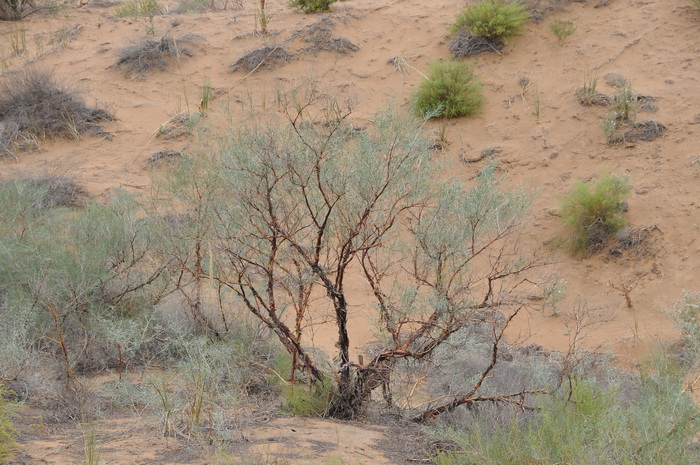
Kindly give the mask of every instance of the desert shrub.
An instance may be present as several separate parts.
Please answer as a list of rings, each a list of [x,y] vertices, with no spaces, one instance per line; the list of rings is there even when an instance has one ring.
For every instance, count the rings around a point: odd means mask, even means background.
[[[127,75],[135,77],[145,77],[150,71],[157,70],[163,71],[168,67],[172,59],[178,59],[183,56],[190,57],[194,54],[191,51],[186,45],[191,44],[197,41],[198,37],[191,35],[187,35],[176,39],[173,36],[167,35],[158,40],[149,38],[144,38],[135,44],[125,48],[119,53],[119,58],[115,66],[126,70]]]
[[[16,431],[12,425],[12,421],[14,414],[14,409],[12,404],[9,399],[9,391],[0,383],[0,463],[5,463],[5,459],[9,457],[15,445],[15,439]]]
[[[100,132],[103,128],[97,123],[115,119],[108,112],[86,106],[83,100],[71,89],[57,81],[51,72],[34,68],[27,68],[20,71],[7,74],[0,86],[0,124],[6,127],[14,127],[12,139],[36,140],[48,137],[65,137],[78,139],[83,134],[89,132]],[[12,147],[5,147],[4,150],[12,150]]]
[[[453,35],[461,29],[465,29],[474,36],[480,36],[499,41],[506,41],[513,36],[522,34],[526,21],[531,17],[524,4],[517,1],[484,0],[476,4],[469,6],[459,13],[455,22],[450,28]]]
[[[569,246],[572,251],[577,252],[596,251],[608,239],[625,225],[625,220],[623,214],[626,208],[625,200],[629,193],[630,187],[628,178],[609,174],[601,177],[591,185],[580,182],[575,185],[573,190],[563,198],[561,208],[561,216],[564,222],[571,230],[571,236],[569,240]]]
[[[420,84],[413,97],[415,111],[424,118],[431,117],[452,118],[471,115],[477,112],[483,103],[482,88],[480,83],[473,70],[473,64],[468,61],[450,61],[435,62],[430,65],[428,75]]]
[[[337,0],[290,0],[288,5],[294,9],[306,13],[315,13],[326,12],[330,11],[330,5]]]
[[[475,464],[496,464],[573,463],[582,464],[609,463],[649,465],[672,463],[680,465],[699,463],[700,449],[692,439],[700,428],[698,408],[683,390],[682,379],[676,371],[663,369],[646,371],[627,392],[621,393],[620,388],[602,389],[593,381],[578,380],[574,383],[570,398],[551,397],[544,400],[542,406],[528,415],[501,415],[497,418],[473,413],[468,422],[448,430],[441,430],[435,434],[440,439],[451,439],[457,446],[457,451],[439,454],[434,461],[440,465]]]
[[[136,18],[146,18],[153,17],[161,11],[160,6],[156,0],[129,0],[115,9],[115,16],[119,18],[129,17]]]

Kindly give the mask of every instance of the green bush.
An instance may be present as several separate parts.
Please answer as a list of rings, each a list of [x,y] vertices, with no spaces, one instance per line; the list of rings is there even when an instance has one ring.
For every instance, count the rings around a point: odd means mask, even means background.
[[[330,11],[330,5],[337,0],[290,0],[288,5],[294,9],[306,13],[315,13],[326,12]]]
[[[5,463],[5,459],[9,457],[15,445],[15,439],[16,431],[12,424],[12,419],[15,415],[13,406],[8,399],[8,390],[0,383],[0,463]]]
[[[473,64],[468,61],[449,61],[430,63],[428,76],[422,81],[414,95],[414,108],[419,115],[425,118],[435,117],[450,118],[472,115],[480,109],[484,101],[481,85],[473,70]]]
[[[572,251],[577,252],[593,251],[597,249],[612,235],[622,228],[626,223],[623,215],[624,207],[624,201],[630,190],[629,180],[625,177],[610,174],[602,177],[592,184],[577,183],[572,191],[562,201],[561,215],[566,225],[570,227],[572,231],[569,245]]]
[[[468,7],[459,13],[451,29],[453,35],[461,29],[465,29],[474,36],[479,36],[503,42],[513,36],[522,34],[525,23],[530,17],[525,5],[517,1],[485,0]]]

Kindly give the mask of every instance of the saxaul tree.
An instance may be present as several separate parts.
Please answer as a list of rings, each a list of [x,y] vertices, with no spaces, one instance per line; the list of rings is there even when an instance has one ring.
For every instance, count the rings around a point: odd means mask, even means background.
[[[516,239],[528,201],[523,192],[502,190],[497,182],[494,165],[487,168],[468,186],[442,178],[418,120],[390,109],[378,114],[365,129],[357,129],[350,122],[351,110],[313,91],[294,95],[280,104],[285,118],[242,126],[232,132],[207,173],[218,180],[208,242],[211,262],[194,270],[183,260],[191,275],[199,274],[231,295],[224,300],[232,307],[245,308],[274,333],[293,358],[293,374],[302,370],[311,382],[323,382],[331,374],[337,385],[328,413],[341,419],[360,416],[376,388],[382,387],[389,402],[391,374],[400,360],[427,360],[433,352],[470,321],[477,312],[505,312],[512,317],[523,305],[517,296],[522,274],[542,263],[535,256],[522,253]],[[329,307],[337,333],[337,355],[333,374],[324,373],[304,344],[304,330],[310,307]],[[348,320],[357,311],[376,312],[382,348],[368,361],[351,359]],[[348,277],[361,277],[371,290],[376,305],[358,310],[347,291]],[[444,405],[432,405],[419,419],[427,419],[472,401],[479,386],[473,386]],[[494,359],[502,334],[502,329],[495,334]]]

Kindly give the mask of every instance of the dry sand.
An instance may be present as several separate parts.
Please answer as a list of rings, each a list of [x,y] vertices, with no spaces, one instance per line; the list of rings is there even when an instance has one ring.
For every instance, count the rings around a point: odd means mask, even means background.
[[[447,148],[437,156],[443,160],[449,174],[468,183],[485,162],[463,163],[489,147],[499,147],[498,160],[508,185],[525,185],[536,194],[527,231],[528,246],[552,249],[555,264],[547,271],[560,277],[564,292],[556,317],[549,311],[522,314],[509,336],[556,350],[566,350],[571,335],[566,324],[573,308],[583,301],[603,321],[593,327],[585,343],[588,348],[614,354],[619,364],[634,367],[656,343],[673,340],[678,335],[666,312],[685,290],[697,290],[700,274],[700,101],[697,58],[700,47],[700,14],[689,0],[614,0],[607,5],[562,1],[546,20],[529,23],[526,32],[499,53],[476,57],[476,71],[485,86],[486,104],[481,115],[446,122]],[[111,137],[48,142],[42,151],[0,161],[0,175],[8,176],[17,171],[66,171],[79,177],[93,194],[102,196],[117,188],[146,193],[151,181],[147,158],[160,150],[186,150],[196,143],[191,137],[155,137],[161,126],[181,111],[197,111],[201,87],[208,77],[218,94],[206,122],[212,130],[245,120],[247,107],[272,107],[278,89],[286,90],[311,79],[327,91],[355,100],[354,124],[361,125],[389,101],[406,108],[430,61],[449,57],[446,29],[465,2],[453,0],[350,0],[334,4],[331,16],[307,15],[293,12],[280,0],[268,0],[269,35],[255,34],[255,1],[243,0],[243,7],[201,14],[163,15],[154,17],[155,34],[199,34],[202,41],[191,46],[193,56],[142,79],[131,79],[114,67],[119,51],[144,36],[148,26],[144,21],[114,18],[114,6],[93,2],[81,8],[69,7],[49,17],[36,14],[20,23],[0,22],[0,52],[4,72],[30,64],[50,69],[61,79],[80,88],[90,104],[97,102],[114,112],[118,120],[105,126]],[[583,259],[573,258],[550,244],[565,231],[556,213],[559,198],[577,181],[608,172],[629,175],[632,187],[627,218],[632,227],[658,226],[654,255],[627,260],[601,255]],[[606,109],[580,106],[573,93],[588,74],[600,74],[600,92],[615,93],[602,77],[613,72],[631,81],[636,92],[655,97],[656,113],[639,113],[639,120],[653,118],[669,128],[660,140],[609,147],[599,123]],[[336,38],[345,38],[360,49],[352,53],[304,52],[306,44],[292,35],[322,20]],[[247,53],[266,46],[286,48],[296,58],[275,68],[229,73],[230,66]],[[357,282],[352,290],[351,338],[358,351],[371,339],[370,308],[366,289]],[[381,432],[373,431],[353,442],[364,454],[328,446],[312,459],[319,463],[332,452],[349,463],[386,463],[370,449]],[[36,460],[18,463],[70,463],[64,443],[43,444],[39,439],[25,445]],[[272,423],[281,429],[306,427],[349,436],[357,426],[287,419]],[[547,26],[549,19],[572,19],[578,29],[560,45]],[[105,463],[182,463],[177,461],[147,461],[146,451],[154,445],[133,445],[139,458],[105,454]],[[316,327],[313,343],[332,352],[333,328]],[[21,28],[26,28],[26,52],[15,57],[9,44]],[[630,288],[631,310],[617,286]],[[386,61],[398,56],[407,64],[400,69]],[[437,136],[443,122],[429,122],[428,128]],[[337,440],[315,436],[315,440],[337,444]],[[80,25],[72,41],[66,32]],[[251,435],[274,434],[262,428]],[[297,457],[288,463],[312,462]],[[524,78],[532,84],[523,94]],[[51,46],[49,36],[59,37]],[[539,97],[539,121],[535,113]]]

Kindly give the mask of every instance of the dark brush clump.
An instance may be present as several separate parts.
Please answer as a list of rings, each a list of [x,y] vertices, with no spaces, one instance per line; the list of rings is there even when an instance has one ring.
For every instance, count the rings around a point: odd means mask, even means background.
[[[242,69],[248,71],[252,71],[261,68],[271,69],[292,60],[294,56],[283,48],[279,46],[269,46],[251,52],[240,58],[231,66],[230,71],[235,72]]]
[[[359,50],[359,47],[346,38],[334,38],[331,29],[336,25],[331,17],[326,17],[311,25],[294,33],[291,38],[292,40],[298,38],[311,45],[304,48],[304,52],[315,54],[326,51],[335,53],[350,54]]]
[[[486,52],[498,52],[504,47],[504,43],[498,40],[480,36],[472,36],[466,29],[462,28],[457,32],[449,43],[448,47],[453,56],[458,57],[471,56]]]
[[[0,86],[0,124],[3,135],[2,140],[12,141],[33,140],[55,137],[79,138],[83,133],[100,133],[103,127],[96,123],[103,121],[110,121],[116,119],[105,110],[88,107],[77,93],[57,81],[51,72],[34,68],[27,68],[23,70],[7,74]],[[6,151],[13,154],[12,147],[1,147]]]
[[[125,69],[128,76],[139,78],[143,78],[154,70],[165,71],[172,60],[181,57],[189,57],[193,56],[192,51],[184,45],[195,43],[199,37],[192,35],[188,35],[178,38],[167,35],[159,40],[148,38],[144,38],[134,45],[127,47],[120,52],[116,66]]]

